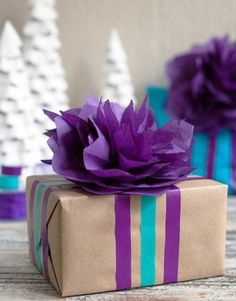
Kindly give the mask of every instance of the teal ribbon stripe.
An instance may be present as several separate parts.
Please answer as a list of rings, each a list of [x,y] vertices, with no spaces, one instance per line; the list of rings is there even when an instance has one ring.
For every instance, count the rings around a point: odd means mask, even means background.
[[[228,130],[222,130],[217,136],[216,143],[214,168],[214,172],[213,175],[215,180],[221,182],[229,184],[231,184],[231,180],[232,164],[232,145],[231,132]],[[233,193],[233,189],[231,185],[229,185],[229,193],[231,194]]]
[[[156,197],[154,196],[143,195],[141,198],[141,286],[155,285],[155,269],[156,247]]]
[[[165,107],[167,96],[167,90],[163,88],[155,87],[148,87],[147,90],[148,97],[149,103],[151,107],[153,110],[156,122],[157,122],[158,127],[160,127],[164,125],[165,123],[169,121],[169,118],[167,114],[164,109]]]
[[[204,133],[198,133],[194,135],[194,143],[192,147],[191,164],[194,168],[196,168],[193,173],[194,175],[205,176],[207,173],[207,162],[209,145],[209,141],[208,136]]]
[[[43,199],[43,195],[46,189],[50,187],[61,185],[66,183],[67,182],[61,180],[59,181],[44,183],[40,183],[37,187],[35,196],[34,217],[33,219],[34,223],[34,248],[35,260],[37,267],[40,272],[42,272],[42,256],[41,258],[42,250],[40,232],[41,209],[41,203]]]

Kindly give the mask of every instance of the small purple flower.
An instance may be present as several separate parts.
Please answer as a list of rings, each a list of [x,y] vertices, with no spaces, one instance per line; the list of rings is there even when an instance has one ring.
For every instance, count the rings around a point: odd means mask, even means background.
[[[152,113],[145,100],[138,110],[134,110],[132,101],[126,109],[115,103],[108,101],[103,102],[94,97],[89,97],[81,109],[71,109],[58,115],[45,110],[46,115],[55,123],[56,128],[47,132],[49,137],[48,144],[53,153],[53,159],[46,163],[51,163],[55,172],[65,178],[77,184],[86,191],[96,194],[130,193],[137,194],[158,194],[166,191],[171,185],[185,178],[192,170],[189,163],[189,156],[192,143],[193,127],[186,122],[173,120],[161,128],[157,129]]]
[[[195,46],[188,52],[176,57],[167,64],[167,74],[170,80],[170,87],[167,106],[167,109],[171,116],[180,119],[184,118],[189,122],[195,126],[198,131],[216,132],[222,128],[228,128],[236,130],[236,43],[231,42],[227,36],[220,38],[213,38],[206,44]]]

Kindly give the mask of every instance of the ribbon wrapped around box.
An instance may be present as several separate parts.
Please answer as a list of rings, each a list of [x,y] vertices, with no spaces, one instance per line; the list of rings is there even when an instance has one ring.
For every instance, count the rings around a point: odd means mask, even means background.
[[[166,193],[157,196],[120,194],[108,195],[99,195],[91,194],[81,190],[74,184],[58,176],[32,176],[27,179],[27,206],[28,228],[30,247],[30,258],[39,271],[49,280],[62,296],[67,296],[132,288],[215,276],[224,274],[226,212],[227,186],[211,180],[191,178],[173,185]]]

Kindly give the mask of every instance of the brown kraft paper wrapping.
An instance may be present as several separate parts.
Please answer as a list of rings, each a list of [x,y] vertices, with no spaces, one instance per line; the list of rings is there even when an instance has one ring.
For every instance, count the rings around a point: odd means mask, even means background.
[[[42,212],[48,185],[51,185],[47,201],[46,219],[47,223],[47,236],[49,249],[47,260],[48,277],[52,284],[62,296],[66,296],[116,290],[118,286],[118,277],[119,253],[121,249],[117,248],[117,230],[116,199],[114,195],[106,196],[90,195],[64,183],[69,183],[56,176],[30,177],[27,182],[27,202],[28,228],[30,244],[30,257],[33,263],[39,268],[33,249],[37,223],[35,219],[35,209],[36,198],[41,186],[44,184],[39,206]],[[179,189],[181,201],[180,212],[180,224],[177,267],[177,281],[188,280],[224,274],[225,235],[227,186],[211,180],[201,180],[181,181],[175,189]],[[155,223],[153,227],[155,236],[153,241],[155,250],[153,260],[149,258],[143,258],[145,248],[142,244],[141,235],[145,235],[141,232],[142,217],[142,196],[130,196],[130,215],[127,220],[130,224],[130,251],[130,277],[130,287],[136,287],[164,283],[166,278],[167,242],[167,198],[165,194],[154,198],[155,206]],[[151,264],[154,271],[153,283],[144,283],[145,274],[142,266],[147,264],[147,269]],[[42,215],[40,211],[38,224],[41,229]],[[37,256],[40,261],[43,256]]]

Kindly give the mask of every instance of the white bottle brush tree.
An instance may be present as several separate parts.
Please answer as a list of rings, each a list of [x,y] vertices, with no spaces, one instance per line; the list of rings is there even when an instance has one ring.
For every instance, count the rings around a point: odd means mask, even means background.
[[[127,106],[132,99],[134,104],[136,103],[132,82],[127,62],[127,56],[121,42],[119,34],[117,30],[112,30],[108,41],[107,50],[107,59],[104,68],[104,85],[102,93],[102,97],[104,100],[109,99],[118,103],[123,106]]]
[[[0,130],[0,164],[11,166],[18,165],[22,166],[25,174],[31,173],[34,167],[40,159],[39,147],[37,138],[38,130],[34,123],[32,118],[34,107],[30,93],[27,74],[21,50],[22,46],[21,39],[10,22],[6,22],[1,35],[0,42]]]
[[[65,73],[63,69],[59,52],[60,47],[59,32],[56,24],[57,14],[55,7],[55,0],[29,0],[30,17],[24,28],[25,41],[24,50],[24,55],[30,81],[30,88],[35,104],[35,110],[34,119],[43,134],[46,129],[50,129],[52,125],[51,121],[42,113],[42,108],[57,112],[68,109],[69,100],[66,92],[67,90],[67,83],[65,79]],[[41,144],[42,158],[43,159],[47,158],[50,153],[45,141],[46,138],[42,138]]]

